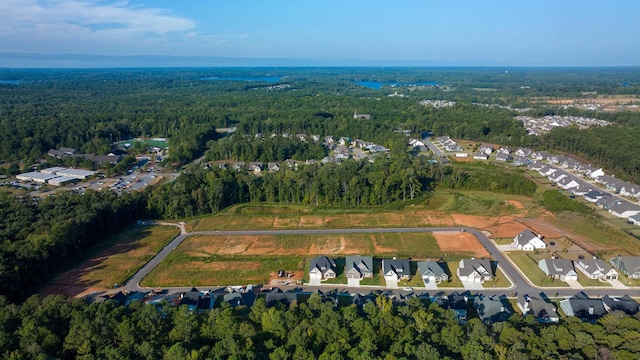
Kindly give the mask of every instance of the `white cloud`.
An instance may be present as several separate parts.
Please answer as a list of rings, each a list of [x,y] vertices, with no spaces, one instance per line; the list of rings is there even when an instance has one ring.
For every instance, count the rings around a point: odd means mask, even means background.
[[[82,0],[0,0],[0,50],[7,52],[65,53],[84,53],[114,55],[168,54],[173,55],[213,55],[222,48],[236,41],[242,42],[246,35],[213,35],[200,33],[194,20],[175,14],[166,9],[131,5],[126,1]]]

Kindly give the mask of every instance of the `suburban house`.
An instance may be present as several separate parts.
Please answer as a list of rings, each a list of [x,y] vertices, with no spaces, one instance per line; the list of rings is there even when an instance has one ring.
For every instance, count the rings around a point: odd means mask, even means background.
[[[485,153],[480,151],[473,153],[473,158],[477,160],[487,160],[489,157],[490,156]]]
[[[392,259],[383,259],[382,264],[383,272],[385,280],[396,281],[400,279],[408,280],[410,276],[410,265],[408,259],[396,259],[395,257]]]
[[[580,165],[576,166],[576,170],[579,174],[584,175],[588,174],[594,171],[599,170],[594,167],[590,165],[586,164],[578,164]]]
[[[485,281],[489,281],[493,279],[493,274],[490,261],[485,259],[476,259],[472,258],[470,259],[462,259],[459,264],[457,271],[457,275],[461,281],[476,282],[481,283]]]
[[[539,323],[555,323],[559,322],[559,317],[556,306],[541,299],[527,295],[525,295],[517,301],[517,305],[524,316],[533,315]]]
[[[548,152],[544,151],[536,151],[532,153],[530,157],[533,159],[538,160],[548,160],[551,156]]]
[[[564,168],[575,169],[579,164],[579,162],[575,160],[570,158],[566,158],[560,165]]]
[[[516,156],[528,157],[529,156],[532,154],[532,150],[527,148],[519,148],[515,153]]]
[[[583,196],[592,191],[592,188],[589,186],[585,184],[580,184],[578,187],[572,188],[571,193],[575,196]]]
[[[259,162],[251,162],[249,165],[249,170],[257,174],[261,173],[263,166],[263,164]]]
[[[621,200],[608,193],[603,193],[601,197],[596,201],[596,205],[601,208],[608,210]]]
[[[572,177],[567,177],[560,179],[557,183],[558,186],[564,189],[568,190],[570,189],[579,187],[581,185]]]
[[[516,166],[522,166],[530,164],[531,161],[527,157],[523,156],[514,156],[513,160],[513,164]]]
[[[347,279],[360,279],[373,277],[373,258],[370,256],[361,256],[347,256],[346,261],[345,272]]]
[[[626,196],[635,197],[637,198],[640,197],[640,185],[632,184],[628,183],[624,183],[622,187],[619,189],[620,195]]]
[[[541,236],[535,235],[531,230],[527,229],[516,236],[513,243],[514,247],[519,250],[529,251],[533,251],[537,249],[542,249],[546,248],[546,242],[542,241]]]
[[[479,146],[477,150],[482,153],[486,154],[487,156],[491,154],[494,150],[493,146],[492,146],[484,144],[480,146]]]
[[[539,171],[547,166],[546,164],[540,161],[533,161],[528,165],[528,169],[534,171]]]
[[[622,218],[628,218],[632,216],[640,214],[640,206],[627,201],[619,201],[612,206],[607,210],[613,215]]]
[[[538,173],[543,176],[549,176],[558,171],[557,169],[549,166],[545,166],[545,167],[539,170]]]
[[[436,303],[442,308],[448,310],[450,309],[454,311],[454,315],[456,320],[461,324],[465,323],[467,319],[468,301],[468,297],[464,295],[455,292],[451,294],[439,296],[432,298],[432,302]]]
[[[611,259],[610,262],[614,268],[620,270],[630,278],[633,279],[640,279],[640,256],[618,256]]]
[[[543,259],[538,262],[538,267],[549,277],[554,279],[558,279],[564,281],[577,281],[578,275],[574,269],[572,261],[567,259],[552,258],[550,259]]]
[[[448,281],[448,276],[444,269],[445,264],[430,260],[425,261],[417,262],[418,271],[426,285],[428,283],[433,283],[438,284],[444,281]]]
[[[570,298],[560,301],[560,307],[567,316],[575,316],[584,321],[594,322],[601,317],[606,314],[606,312],[603,303],[600,299],[591,299],[583,292],[581,292]]]
[[[601,192],[596,190],[590,190],[589,192],[583,195],[583,198],[587,201],[592,203],[596,203],[599,199],[603,197],[605,195]]]
[[[321,280],[325,280],[331,278],[335,278],[337,274],[335,260],[326,256],[320,256],[311,260],[309,273],[310,279]]]
[[[556,183],[562,179],[569,176],[570,175],[566,172],[561,170],[559,170],[548,176],[548,179],[553,182]]]
[[[636,225],[640,225],[640,214],[638,214],[628,217],[628,223]]]
[[[596,179],[605,175],[604,171],[600,168],[598,169],[592,170],[586,173],[587,176],[592,179]]]
[[[509,154],[502,152],[498,152],[495,157],[496,160],[499,161],[503,161],[505,162],[511,159],[511,157]]]
[[[616,311],[620,311],[624,312],[629,315],[633,315],[637,314],[640,310],[640,304],[627,295],[617,298],[606,295],[602,298],[602,302],[605,308],[609,312]]]
[[[480,319],[486,324],[505,321],[513,314],[513,312],[506,298],[494,296],[486,296],[481,294],[474,298],[473,305],[477,312]]]
[[[593,259],[581,259],[575,264],[577,269],[584,273],[588,278],[593,279],[610,280],[614,280],[618,278],[618,273],[610,266],[600,259],[595,258]]]

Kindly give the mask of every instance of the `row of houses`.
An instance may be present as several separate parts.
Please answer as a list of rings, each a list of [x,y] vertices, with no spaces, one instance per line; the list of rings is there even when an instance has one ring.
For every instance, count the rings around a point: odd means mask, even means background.
[[[526,130],[528,135],[539,135],[548,132],[557,127],[577,126],[582,129],[592,127],[606,126],[610,124],[609,122],[593,118],[587,118],[576,116],[569,116],[549,115],[541,118],[536,118],[528,116],[517,116],[516,119],[522,122]]]
[[[577,261],[555,257],[549,259],[541,259],[538,263],[538,267],[544,272],[547,277],[563,281],[578,281],[578,275],[576,268],[583,273],[587,278],[597,280],[608,281],[618,279],[618,272],[602,260],[597,258],[587,259],[580,259]]]
[[[462,151],[462,148],[453,140],[448,136],[440,136],[435,139],[434,144],[444,148],[445,150],[449,152],[453,152]]]
[[[547,164],[540,161],[534,161],[527,167],[531,170],[536,171],[541,175],[546,177],[560,188],[569,191],[575,196],[581,196],[587,201],[593,203],[609,212],[613,215],[618,217],[627,219],[632,223],[640,224],[640,205],[631,202],[617,197],[599,187],[591,184],[571,173],[562,169]],[[576,163],[573,169],[584,176],[593,179],[597,182],[604,185],[613,192],[636,198],[640,195],[640,187],[630,183],[618,180],[603,173],[602,169],[596,169],[588,165],[585,166],[577,163],[575,160],[561,160],[560,165]],[[556,156],[556,161],[559,161]]]
[[[94,301],[113,301],[122,306],[128,305],[133,301],[141,301],[147,304],[159,305],[165,301],[175,306],[184,306],[193,312],[203,312],[220,306],[243,307],[252,307],[258,299],[264,299],[267,306],[290,305],[307,301],[315,293],[324,301],[329,302],[336,306],[356,306],[361,308],[370,303],[375,303],[376,296],[389,296],[395,304],[401,304],[413,298],[417,298],[437,304],[442,308],[452,311],[455,319],[462,324],[468,320],[470,309],[474,309],[481,321],[489,324],[508,320],[515,312],[507,298],[503,296],[489,296],[455,292],[450,294],[439,293],[432,296],[428,294],[417,295],[413,293],[405,294],[364,294],[332,291],[320,292],[283,291],[278,288],[263,288],[250,286],[244,287],[235,287],[213,291],[194,288],[188,291],[172,294],[152,292],[148,294],[142,293],[118,293],[114,295],[95,298]],[[566,316],[574,316],[584,321],[594,322],[608,313],[616,311],[635,316],[640,310],[640,305],[629,296],[613,297],[606,295],[600,298],[592,298],[581,292],[559,302],[560,307]],[[557,307],[544,296],[537,297],[526,294],[516,300],[516,305],[523,316],[532,316],[540,323],[558,323],[560,319]]]
[[[461,281],[480,283],[493,280],[495,272],[489,260],[472,258],[460,260],[456,273]],[[346,256],[344,272],[350,286],[359,286],[359,280],[374,277],[374,262],[372,256]],[[440,261],[427,260],[416,262],[417,275],[421,277],[426,286],[431,283],[436,285],[449,280],[449,273],[447,265]],[[411,272],[410,259],[398,259],[394,257],[381,260],[381,272],[387,283],[396,283],[400,280],[409,280],[413,274]],[[310,260],[309,276],[311,284],[318,284],[322,281],[338,277],[338,271],[335,259],[325,256],[320,256]]]

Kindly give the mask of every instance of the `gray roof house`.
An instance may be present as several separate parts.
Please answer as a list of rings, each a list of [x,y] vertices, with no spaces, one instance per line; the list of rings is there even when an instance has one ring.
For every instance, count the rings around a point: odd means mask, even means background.
[[[590,190],[589,192],[583,195],[583,196],[585,200],[590,202],[595,203],[601,198],[602,198],[604,194],[600,191],[594,190]]]
[[[561,301],[560,304],[560,308],[564,311],[567,316],[575,316],[584,321],[594,322],[601,317],[606,314],[606,312],[603,303],[600,299],[590,299],[585,293],[581,292],[572,297]]]
[[[581,196],[585,195],[591,191],[592,191],[592,187],[591,187],[586,184],[580,184],[579,186],[571,189],[572,194],[576,196]]]
[[[461,281],[476,282],[480,282],[489,281],[493,279],[493,274],[491,264],[489,260],[483,259],[473,259],[462,259],[459,264],[457,271],[457,275]]]
[[[543,259],[538,262],[538,267],[549,277],[554,279],[558,279],[564,281],[577,281],[578,275],[574,269],[572,261],[567,259],[552,258],[550,259]]]
[[[370,256],[361,256],[347,256],[346,261],[345,272],[347,279],[357,279],[368,278],[373,277],[373,258]]]
[[[409,279],[410,275],[410,265],[408,259],[398,259],[394,258],[392,259],[383,259],[382,262],[383,273],[385,280],[389,280],[396,281],[399,279]]]
[[[619,256],[614,258],[609,261],[615,268],[624,272],[629,278],[636,279],[640,279],[640,256]]]
[[[493,296],[489,297],[481,294],[474,298],[473,305],[482,321],[487,324],[505,321],[513,314],[513,312],[506,298]]]
[[[324,280],[330,278],[335,278],[337,274],[335,260],[326,256],[319,256],[311,260],[310,266],[309,275],[311,279],[317,279]]]
[[[559,322],[559,317],[556,306],[541,299],[527,295],[523,295],[525,296],[517,300],[517,305],[523,315],[523,316],[532,315],[536,318],[538,322],[545,323],[555,323]]]
[[[522,166],[530,164],[531,161],[527,157],[523,156],[519,156],[517,155],[513,157],[513,165],[518,166]]]
[[[636,215],[631,216],[627,218],[628,223],[636,225],[640,225],[640,214],[636,214]]]
[[[582,259],[575,263],[577,269],[584,273],[588,278],[592,279],[613,280],[618,278],[618,273],[610,266],[600,259],[595,258],[593,259]]]
[[[606,295],[602,298],[602,302],[606,310],[610,312],[615,311],[622,311],[629,315],[633,315],[637,314],[640,310],[640,304],[633,299],[627,295],[625,295],[622,297],[611,297]]]
[[[542,249],[546,248],[546,242],[542,241],[541,236],[536,235],[530,229],[525,229],[515,237],[513,244],[516,249],[527,251],[533,251],[537,249]]]
[[[619,201],[608,209],[610,213],[617,217],[624,218],[628,218],[634,215],[640,214],[640,206],[627,201]]]
[[[503,152],[498,152],[495,157],[496,160],[499,161],[503,161],[505,162],[511,159],[511,157],[510,155]]]
[[[536,161],[531,162],[528,166],[528,168],[529,170],[538,171],[542,169],[547,166],[545,163],[536,160]]]
[[[425,261],[417,262],[418,271],[422,278],[425,283],[433,283],[438,284],[442,282],[448,280],[448,276],[444,269],[445,264],[430,260]]]

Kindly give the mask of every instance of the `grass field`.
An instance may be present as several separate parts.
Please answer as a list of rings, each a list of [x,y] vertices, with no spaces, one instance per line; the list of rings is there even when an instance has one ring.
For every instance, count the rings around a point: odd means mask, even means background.
[[[312,229],[331,228],[362,228],[440,226],[451,226],[454,222],[449,214],[461,214],[483,216],[502,216],[513,215],[528,216],[538,208],[531,198],[526,197],[475,191],[443,191],[437,193],[427,200],[410,206],[393,210],[383,207],[360,209],[330,209],[299,205],[261,204],[245,204],[234,206],[212,216],[198,218],[188,221],[187,231],[218,230],[279,229],[293,229],[308,228]]]

